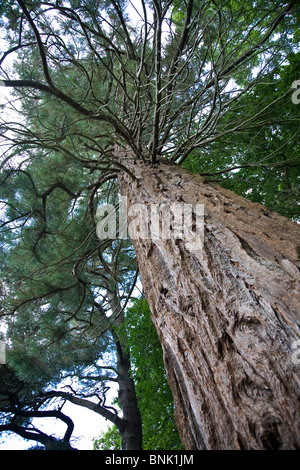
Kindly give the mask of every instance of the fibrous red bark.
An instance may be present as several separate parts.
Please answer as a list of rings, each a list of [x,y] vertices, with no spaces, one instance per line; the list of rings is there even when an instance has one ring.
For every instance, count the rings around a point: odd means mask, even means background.
[[[183,444],[188,449],[300,449],[300,366],[293,359],[295,341],[299,339],[300,323],[299,306],[300,302],[299,275],[300,226],[286,218],[244,198],[164,161],[155,168],[138,161],[126,164],[137,179],[133,181],[129,174],[124,172],[119,178],[121,194],[127,197],[127,209],[138,203],[146,205],[150,211],[150,204],[169,204],[177,202],[189,204],[204,204],[204,242],[197,250],[183,240],[172,238],[165,240],[133,239],[143,286],[163,348],[166,369],[175,404],[175,416]]]

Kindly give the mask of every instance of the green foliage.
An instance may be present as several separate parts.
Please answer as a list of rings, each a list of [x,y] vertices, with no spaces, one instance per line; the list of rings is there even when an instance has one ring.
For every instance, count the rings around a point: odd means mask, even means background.
[[[116,426],[115,425],[111,427],[109,427],[107,431],[102,433],[100,437],[100,438],[95,439],[93,443],[93,450],[122,450],[122,440],[119,432]]]
[[[292,102],[291,84],[299,78],[300,53],[290,53],[286,64],[279,67],[264,81],[256,85],[252,91],[246,95],[239,105],[230,112],[223,121],[224,130],[230,125],[231,120],[236,118],[237,113],[243,114],[246,108],[250,114],[262,104],[265,108],[263,119],[259,117],[250,130],[241,131],[234,138],[225,136],[219,140],[217,144],[211,144],[209,151],[194,151],[184,163],[185,167],[193,172],[205,174],[214,181],[244,197],[248,198],[294,220],[299,220],[300,214],[299,204],[300,154],[299,138],[300,120],[299,107]],[[273,123],[262,127],[262,120],[268,122],[269,118]]]

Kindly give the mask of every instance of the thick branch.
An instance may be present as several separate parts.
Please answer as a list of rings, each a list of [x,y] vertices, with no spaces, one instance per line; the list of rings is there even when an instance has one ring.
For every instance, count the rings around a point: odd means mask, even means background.
[[[36,38],[39,50],[40,55],[42,62],[43,70],[46,80],[48,84],[51,89],[55,89],[52,80],[50,76],[48,67],[47,60],[43,44],[38,30],[34,22],[31,17],[29,12],[26,7],[23,1],[24,0],[17,0],[22,10],[32,29]]]
[[[50,438],[45,434],[39,431],[33,432],[35,431],[30,431],[26,429],[19,425],[10,423],[12,424],[0,425],[0,433],[3,432],[12,432],[18,435],[27,440],[33,440],[42,444],[46,446],[47,443]]]
[[[55,397],[60,397],[71,402],[72,403],[86,408],[99,414],[110,421],[117,426],[118,430],[123,430],[125,425],[124,420],[119,417],[114,413],[99,404],[90,401],[83,398],[77,397],[69,393],[65,392],[53,391],[55,392],[48,392],[43,395],[48,398]]]
[[[13,409],[13,413],[18,416],[24,417],[35,418],[45,418],[49,417],[59,419],[64,422],[67,426],[67,429],[64,436],[63,441],[68,443],[70,439],[74,429],[74,424],[71,418],[67,416],[60,411],[59,410],[47,411],[26,411],[15,409]]]
[[[112,125],[118,134],[125,138],[126,141],[131,141],[129,132],[124,125],[118,118],[117,116],[110,116],[99,111],[99,110],[95,112],[86,108],[70,97],[57,88],[52,88],[40,82],[33,80],[23,79],[21,80],[0,80],[0,86],[10,87],[17,88],[30,88],[41,91],[45,92],[54,96],[60,100],[66,103],[78,112],[83,115],[89,117],[98,121],[106,122]]]

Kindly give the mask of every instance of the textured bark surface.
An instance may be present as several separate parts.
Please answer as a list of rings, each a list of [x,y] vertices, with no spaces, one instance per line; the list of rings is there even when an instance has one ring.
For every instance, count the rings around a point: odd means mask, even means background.
[[[175,401],[175,416],[185,449],[300,449],[300,365],[293,363],[293,342],[299,338],[300,324],[299,307],[300,303],[299,278],[300,227],[287,219],[216,185],[175,166],[161,162],[156,169],[139,162],[132,162],[130,169],[138,179],[133,180],[127,172],[119,176],[121,194],[127,197],[128,209],[135,203],[143,204],[181,202],[191,204],[204,203],[204,245],[197,251],[181,240],[133,240],[145,294],[163,347],[165,364],[169,382]]]

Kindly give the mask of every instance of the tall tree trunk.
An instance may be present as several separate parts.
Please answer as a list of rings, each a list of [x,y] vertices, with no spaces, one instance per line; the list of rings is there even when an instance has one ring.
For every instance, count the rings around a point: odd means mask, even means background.
[[[124,424],[120,430],[122,441],[122,450],[142,450],[142,423],[137,401],[134,382],[131,376],[130,361],[130,357],[120,342],[116,342],[117,350],[117,356],[118,362],[117,366],[118,370],[119,398],[123,416],[123,424]]]
[[[126,330],[124,327],[124,316],[116,294],[108,291],[107,296],[112,310],[116,316],[114,327],[111,331],[116,347],[117,358],[118,384],[118,396],[122,413],[122,424],[119,430],[122,440],[122,450],[142,450],[142,422],[135,389],[135,385],[131,375],[130,351],[127,351],[126,344],[127,339],[126,334]]]
[[[300,229],[298,225],[258,204],[254,203],[167,162],[161,162],[156,169],[138,161],[128,161],[129,169],[138,178],[134,181],[128,172],[123,172],[119,179],[121,194],[127,197],[128,212],[133,204],[172,203],[204,204],[204,244],[197,250],[183,240],[169,239],[165,240],[137,239],[133,241],[146,298],[152,311],[152,317],[162,344],[166,369],[175,404],[175,416],[185,449],[300,449],[300,367],[293,358],[295,343],[299,338],[300,315],[299,272]],[[133,216],[128,215],[128,224],[132,222]]]

